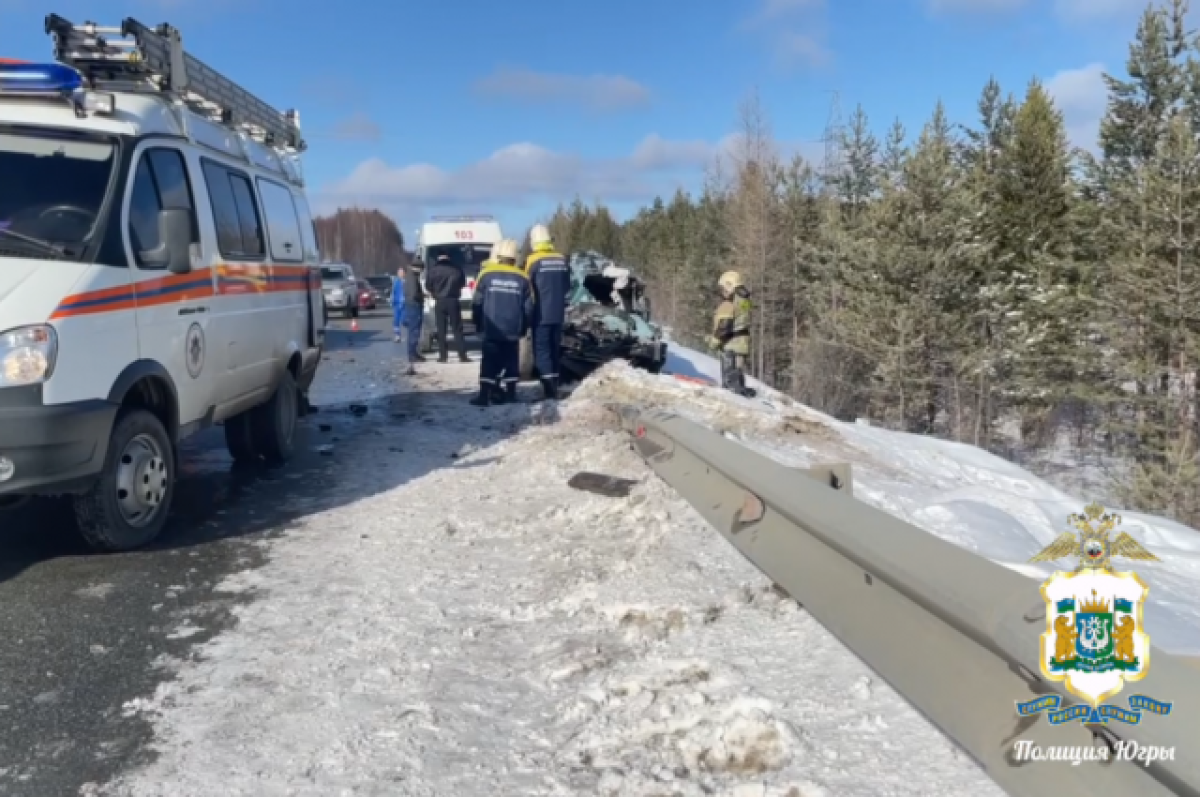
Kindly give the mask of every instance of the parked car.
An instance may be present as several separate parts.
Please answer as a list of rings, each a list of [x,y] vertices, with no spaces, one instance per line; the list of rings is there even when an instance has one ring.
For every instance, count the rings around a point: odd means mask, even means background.
[[[387,276],[370,276],[366,280],[370,287],[374,298],[377,305],[390,305],[392,293],[393,277]]]
[[[351,266],[344,264],[325,263],[321,265],[322,289],[326,309],[330,312],[341,312],[347,317],[357,317],[359,312],[356,279]]]
[[[360,310],[375,310],[377,305],[374,293],[369,283],[364,279],[356,280],[356,285],[358,292],[358,305]]]
[[[658,326],[650,322],[651,310],[644,283],[629,269],[596,252],[573,252],[569,258],[572,275],[572,292],[569,299],[563,334],[561,366],[564,378],[582,379],[612,359],[626,359],[634,366],[655,373],[660,372],[667,358],[667,345]],[[527,335],[520,346],[520,376],[525,381],[536,377],[531,338]]]

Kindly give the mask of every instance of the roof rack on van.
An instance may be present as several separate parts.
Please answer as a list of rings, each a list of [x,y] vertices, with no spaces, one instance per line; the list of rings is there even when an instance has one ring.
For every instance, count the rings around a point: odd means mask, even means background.
[[[124,19],[120,26],[101,26],[91,22],[77,25],[55,13],[45,18],[45,30],[54,39],[56,60],[79,71],[94,89],[133,92],[160,92],[172,94],[206,117],[247,133],[267,144],[303,152],[307,146],[300,133],[298,111],[292,110],[282,113],[183,50],[181,32],[166,23],[153,29],[131,18]]]

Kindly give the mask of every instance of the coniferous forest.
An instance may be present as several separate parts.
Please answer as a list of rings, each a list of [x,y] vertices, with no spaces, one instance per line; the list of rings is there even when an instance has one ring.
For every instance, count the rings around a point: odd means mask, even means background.
[[[952,125],[939,102],[920,131],[878,124],[859,107],[841,134],[835,167],[780,156],[765,110],[753,94],[739,110],[739,151],[714,166],[698,196],[682,192],[654,202],[622,225],[601,205],[560,206],[550,223],[560,249],[598,249],[632,265],[647,279],[658,320],[683,344],[701,347],[715,302],[715,278],[727,268],[742,271],[755,301],[753,375],[829,415],[975,444],[1015,460],[1061,484],[1077,478],[1081,490],[1136,508],[1200,524],[1200,400],[1196,380],[1200,359],[1200,40],[1184,27],[1188,0],[1170,0],[1142,15],[1122,74],[1107,76],[1108,105],[1093,152],[1072,149],[1053,99],[1037,80],[1013,92],[993,81],[982,88],[973,124]]]

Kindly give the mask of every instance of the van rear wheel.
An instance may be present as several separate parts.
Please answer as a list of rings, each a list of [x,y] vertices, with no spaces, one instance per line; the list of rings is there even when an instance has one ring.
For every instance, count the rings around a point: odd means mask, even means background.
[[[271,399],[253,410],[252,425],[256,449],[271,463],[280,464],[290,459],[294,451],[295,437],[299,417],[300,393],[293,376],[289,370],[285,370]]]
[[[125,551],[141,547],[158,537],[166,522],[174,493],[176,460],[173,446],[161,421],[149,411],[137,409],[119,415],[111,433],[103,469],[97,481],[89,491],[72,499],[74,512],[80,533],[91,548],[103,552]]]
[[[240,413],[225,420],[224,425],[224,431],[227,449],[234,461],[240,463],[253,462],[259,459],[260,454],[254,432],[253,423],[253,410]]]

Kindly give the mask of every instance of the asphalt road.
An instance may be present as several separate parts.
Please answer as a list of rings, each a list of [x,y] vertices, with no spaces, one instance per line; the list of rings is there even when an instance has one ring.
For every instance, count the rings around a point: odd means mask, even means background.
[[[125,711],[127,702],[152,695],[158,683],[170,677],[171,663],[194,655],[194,647],[229,626],[236,596],[213,591],[225,575],[264,563],[264,539],[282,532],[300,516],[336,505],[354,493],[355,469],[338,466],[338,451],[351,450],[367,436],[378,451],[388,427],[412,421],[402,407],[422,394],[398,394],[390,400],[376,400],[368,414],[359,416],[340,405],[325,406],[302,422],[297,458],[283,469],[235,469],[226,453],[220,428],[188,440],[172,518],[162,538],[146,551],[104,556],[88,553],[76,537],[68,510],[49,502],[0,513],[0,795],[47,797],[78,794],[84,783],[103,783],[123,768],[145,761],[151,731],[144,720]],[[378,370],[396,359],[397,347],[391,342],[389,310],[361,317],[361,332],[350,334],[347,321],[333,321],[317,382],[340,381],[340,392],[351,396],[356,379],[378,379]],[[179,632],[185,623],[196,632]]]

